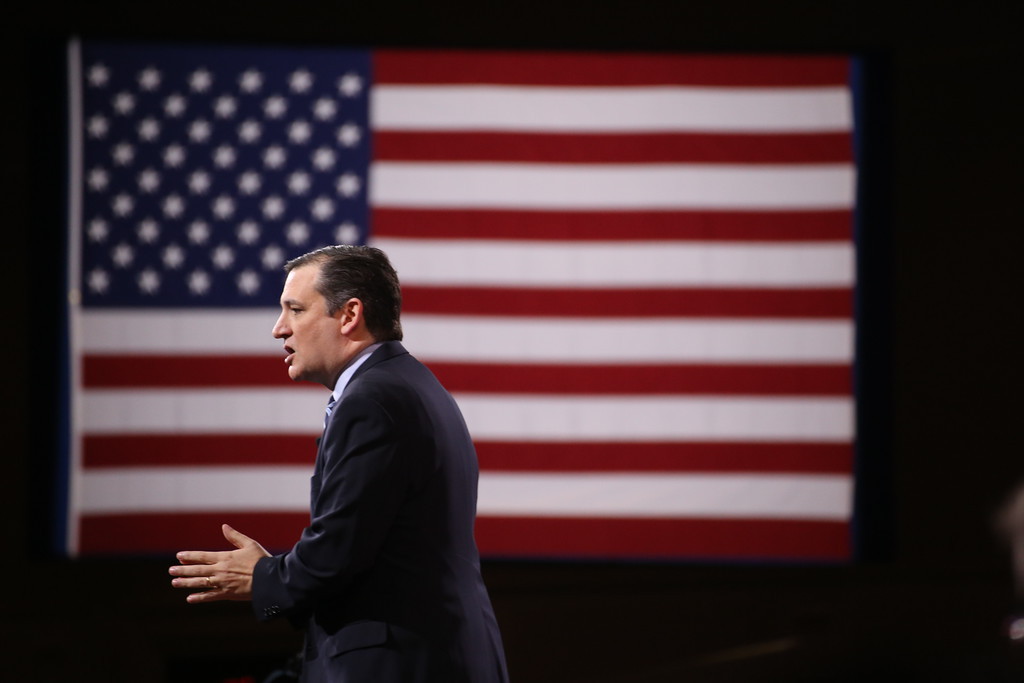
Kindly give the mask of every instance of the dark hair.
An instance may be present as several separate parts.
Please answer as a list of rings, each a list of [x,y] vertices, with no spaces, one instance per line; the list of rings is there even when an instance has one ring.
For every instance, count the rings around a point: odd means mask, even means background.
[[[352,298],[359,298],[364,306],[364,317],[368,329],[377,341],[401,340],[403,336],[400,319],[401,305],[401,292],[397,274],[384,252],[374,247],[355,245],[335,245],[321,248],[288,261],[284,267],[286,272],[308,265],[318,265],[320,269],[315,288],[326,300],[328,314],[332,315]]]

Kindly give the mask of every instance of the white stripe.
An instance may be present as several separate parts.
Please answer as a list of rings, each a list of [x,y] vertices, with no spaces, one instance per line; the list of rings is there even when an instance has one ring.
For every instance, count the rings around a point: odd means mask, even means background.
[[[404,285],[482,285],[487,286],[601,288],[713,286],[717,287],[845,287],[854,284],[854,246],[844,242],[786,244],[766,243],[651,242],[633,243],[542,242],[489,240],[447,240],[388,238],[372,240],[374,245],[387,252]]]
[[[434,131],[449,130],[559,132],[814,132],[847,131],[852,128],[852,107],[849,89],[840,86],[787,88],[727,87],[590,87],[450,86],[378,85],[372,90],[370,112],[373,127],[378,130]]]
[[[547,441],[582,442],[787,441],[849,443],[853,437],[853,401],[840,397],[756,397],[672,396],[644,397],[618,396],[521,396],[463,394],[456,397],[474,438],[483,441]]]
[[[190,433],[196,434],[271,433],[316,434],[322,429],[324,411],[329,394],[324,388],[312,384],[278,389],[247,388],[243,389],[89,389],[82,392],[84,403],[82,430],[84,434],[149,433],[159,434]]]
[[[785,165],[612,165],[376,162],[370,168],[369,200],[372,206],[388,208],[488,208],[588,210],[771,209],[851,209],[854,203],[855,171],[851,164]]]
[[[478,514],[510,516],[568,516],[692,518],[752,518],[846,520],[850,518],[852,482],[849,477],[838,475],[815,475],[601,474],[515,474],[482,472],[479,484]],[[310,467],[262,467],[166,468],[95,469],[84,474],[84,514],[220,511],[280,511],[305,512],[308,508]]]
[[[496,317],[483,319],[461,316],[407,315],[402,318],[409,351],[426,361],[515,363],[618,364],[681,363],[850,363],[854,356],[853,324],[849,321],[704,320],[698,319],[619,319],[612,312],[603,319],[515,318]]]
[[[272,467],[241,466],[225,467],[104,468],[86,471],[84,477],[82,513],[87,514],[119,513],[265,510],[270,511],[308,511],[311,467]]]
[[[280,311],[276,309],[189,309],[167,310],[139,309],[86,309],[82,315],[81,341],[83,352],[112,354],[121,353],[189,355],[207,354],[258,354],[281,357],[284,372],[282,342],[273,338],[271,331]]]
[[[559,516],[705,518],[751,518],[847,520],[851,513],[852,480],[843,475],[780,475],[638,474],[519,474],[481,473],[477,514],[484,516]]]
[[[712,362],[747,363],[850,363],[854,356],[853,322],[846,320],[822,320],[638,319],[625,322],[614,318],[475,317],[406,314],[402,318],[407,348],[424,361],[518,363],[623,364]],[[282,377],[285,372],[281,342],[270,338],[269,330],[278,313],[274,310],[261,309],[220,314],[216,311],[83,311],[81,340],[83,352],[102,355],[123,354],[223,355],[256,354],[282,358]]]
[[[506,395],[465,393],[455,395],[475,440],[517,441],[806,441],[849,442],[853,435],[853,400],[843,397],[597,396]],[[318,434],[327,397],[323,389],[245,389],[156,389],[138,390],[92,389],[84,392],[83,433],[96,435],[124,433],[147,434],[193,433],[198,434],[271,433]]]

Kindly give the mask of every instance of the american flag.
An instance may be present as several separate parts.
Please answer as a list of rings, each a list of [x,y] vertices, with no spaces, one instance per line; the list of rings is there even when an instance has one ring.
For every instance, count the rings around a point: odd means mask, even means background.
[[[70,390],[66,551],[72,555],[155,553],[222,544],[218,524],[226,521],[273,549],[289,548],[308,519],[308,484],[327,391],[288,381],[279,343],[271,337],[285,260],[325,244],[369,242],[388,252],[403,283],[406,345],[455,394],[473,435],[481,463],[477,532],[481,552],[489,557],[840,560],[851,556],[854,431],[855,167],[852,62],[844,56],[763,56],[305,49],[74,42],[69,48],[70,120],[69,178]]]

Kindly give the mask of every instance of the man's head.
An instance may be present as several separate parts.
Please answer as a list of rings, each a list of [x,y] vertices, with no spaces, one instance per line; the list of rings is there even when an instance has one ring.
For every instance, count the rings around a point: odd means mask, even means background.
[[[377,341],[402,340],[403,335],[400,320],[401,294],[398,276],[384,252],[373,247],[352,245],[336,245],[322,248],[293,259],[285,264],[286,273],[307,265],[318,265],[320,269],[316,285],[317,292],[326,299],[328,315],[332,315],[350,299],[357,298],[362,301],[367,328]]]
[[[285,340],[286,359],[291,379],[315,381],[331,388],[345,365],[363,348],[377,341],[402,340],[400,320],[401,296],[397,275],[384,253],[372,247],[340,245],[316,250],[288,262],[284,267],[288,273],[281,299],[282,312],[273,330],[274,337]]]

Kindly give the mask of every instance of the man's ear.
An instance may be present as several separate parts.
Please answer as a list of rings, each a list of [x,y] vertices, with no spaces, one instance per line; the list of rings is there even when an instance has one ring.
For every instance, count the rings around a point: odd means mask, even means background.
[[[362,301],[358,298],[353,297],[348,300],[336,313],[340,328],[342,334],[349,336],[363,325],[363,306]]]

